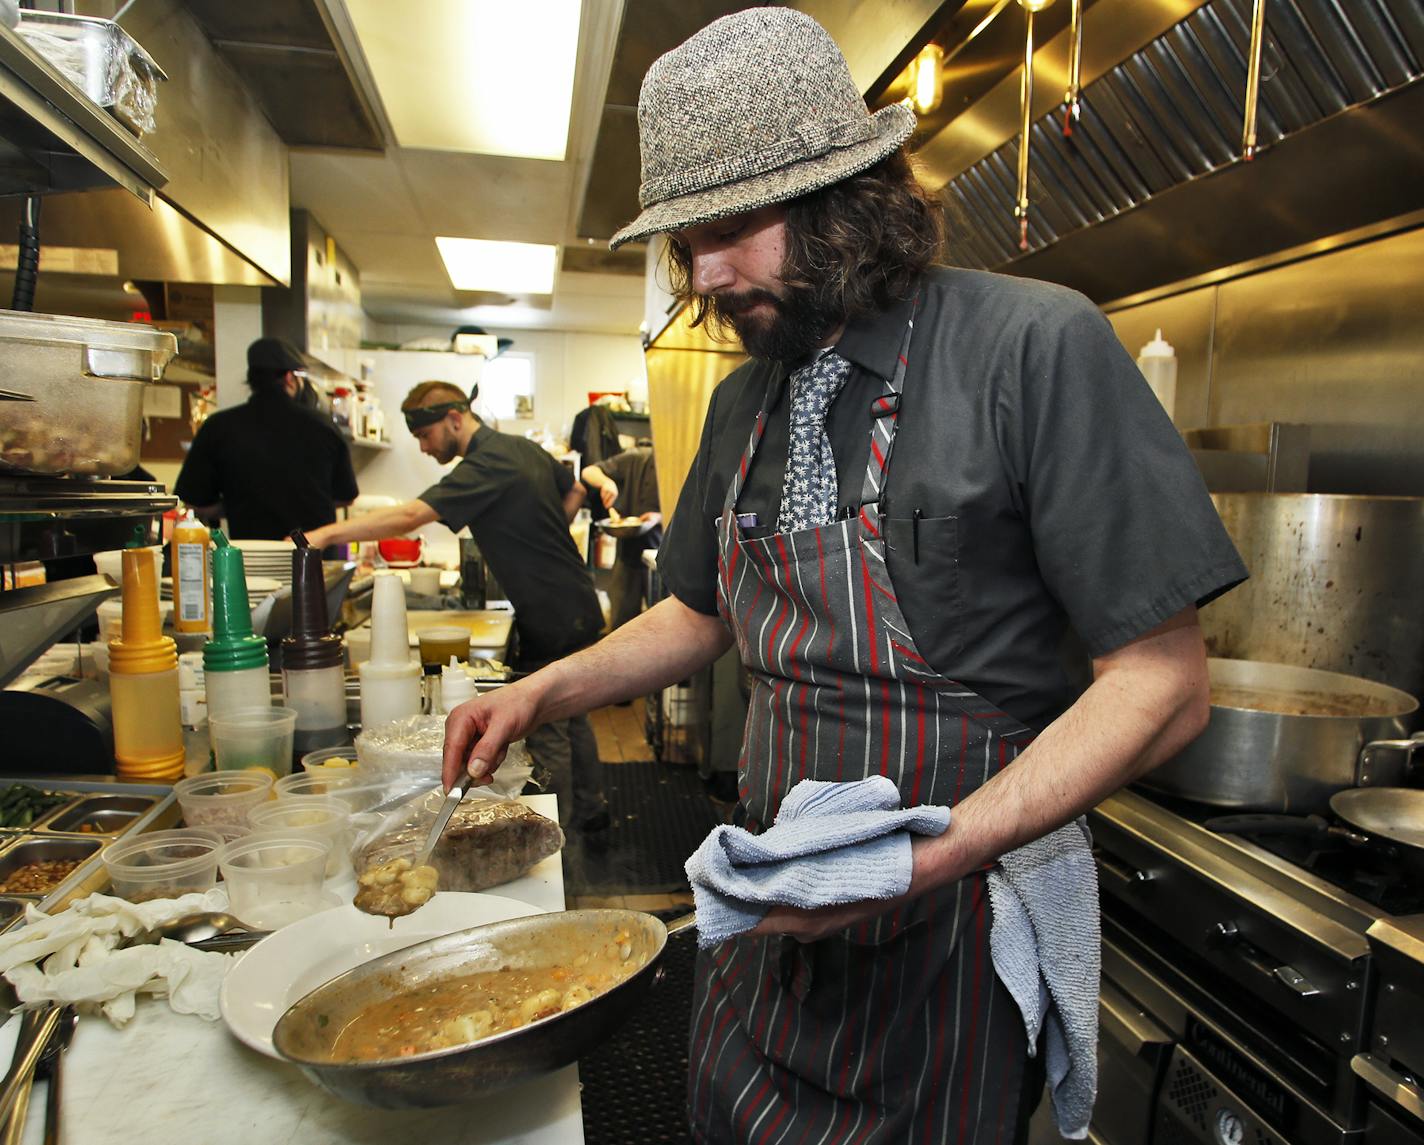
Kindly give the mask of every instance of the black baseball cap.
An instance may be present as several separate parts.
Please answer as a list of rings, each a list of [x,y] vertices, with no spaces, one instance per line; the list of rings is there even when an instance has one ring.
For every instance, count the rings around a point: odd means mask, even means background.
[[[249,370],[281,372],[293,371],[304,372],[307,368],[306,363],[300,351],[290,343],[284,340],[275,338],[262,338],[250,343],[247,352],[247,364]]]

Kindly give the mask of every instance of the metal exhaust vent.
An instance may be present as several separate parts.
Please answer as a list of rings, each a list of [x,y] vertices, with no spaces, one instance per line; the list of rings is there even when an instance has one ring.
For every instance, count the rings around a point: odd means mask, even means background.
[[[1019,141],[1011,140],[949,181],[941,190],[950,231],[950,260],[962,266],[999,269],[1048,249],[1068,235],[1118,217],[1175,188],[1233,166],[1242,166],[1240,147],[1252,0],[1213,0],[1084,88],[1081,117],[1068,140],[1062,135],[1060,109],[1035,121],[1031,133],[1031,208],[1027,252],[1020,251],[1013,213]],[[1349,110],[1372,104],[1419,81],[1424,74],[1424,8],[1417,0],[1269,0],[1260,90],[1258,137],[1263,150]]]

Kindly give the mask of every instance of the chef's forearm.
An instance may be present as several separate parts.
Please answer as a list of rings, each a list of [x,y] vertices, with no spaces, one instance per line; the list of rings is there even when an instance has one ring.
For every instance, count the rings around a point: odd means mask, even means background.
[[[398,505],[327,525],[311,531],[307,534],[308,540],[313,547],[323,548],[329,545],[355,541],[376,540],[401,535],[438,519],[436,512],[431,506],[417,499]]]
[[[1194,610],[1188,609],[1134,643],[1095,662],[1095,681],[1062,716],[1051,724],[1012,764],[955,807],[949,829],[937,839],[916,841],[913,894],[950,882],[1078,816],[1116,790],[1178,752],[1204,729],[1209,712],[1209,691],[1204,650]]]
[[[563,719],[604,705],[646,694],[678,682],[715,660],[731,645],[731,635],[718,617],[697,612],[671,596],[622,626],[593,647],[556,662],[523,682],[538,687],[536,700],[541,721]]]

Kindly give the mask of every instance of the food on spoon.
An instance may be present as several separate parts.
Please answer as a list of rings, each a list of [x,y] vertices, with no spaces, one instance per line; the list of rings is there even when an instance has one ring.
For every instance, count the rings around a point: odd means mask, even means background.
[[[358,889],[353,904],[365,913],[393,918],[410,914],[431,899],[437,888],[440,877],[436,868],[428,865],[414,866],[409,858],[401,857],[368,867],[358,875]]]
[[[461,1046],[548,1018],[587,1003],[637,973],[648,961],[647,951],[635,951],[629,935],[623,931],[595,950],[579,953],[569,963],[488,971],[447,979],[397,994],[366,1007],[342,1028],[330,1050],[330,1061],[365,1061],[404,1057]]]
[[[479,891],[517,878],[562,847],[563,835],[557,824],[520,803],[468,797],[455,811],[428,862],[438,871],[440,889],[452,891]],[[416,806],[417,814],[371,841],[356,857],[357,870],[365,870],[418,852],[428,834],[431,818],[444,795],[436,791]]]

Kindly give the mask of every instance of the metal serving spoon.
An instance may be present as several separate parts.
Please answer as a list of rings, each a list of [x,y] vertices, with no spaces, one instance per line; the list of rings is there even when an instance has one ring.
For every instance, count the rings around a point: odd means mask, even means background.
[[[233,931],[257,932],[255,928],[226,912],[200,912],[180,917],[136,934],[126,945],[137,945],[156,942],[165,938],[184,943],[194,943]]]

